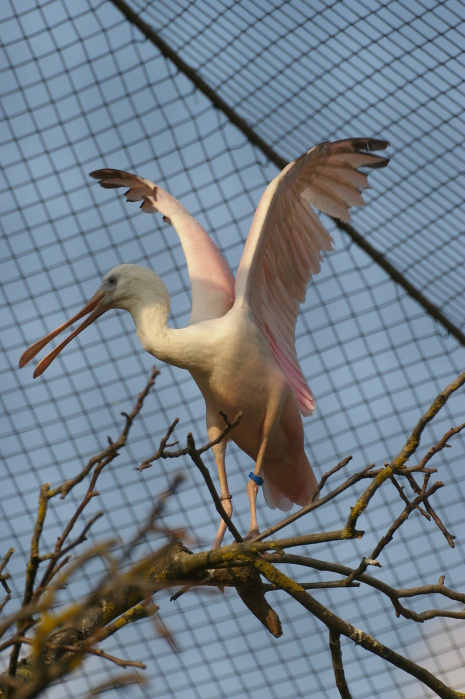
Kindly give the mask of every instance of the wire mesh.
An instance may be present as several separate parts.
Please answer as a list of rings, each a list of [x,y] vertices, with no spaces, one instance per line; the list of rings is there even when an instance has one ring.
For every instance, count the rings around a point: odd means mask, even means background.
[[[200,220],[236,270],[254,209],[264,188],[277,171],[258,148],[110,2],[6,1],[1,5],[1,183],[2,374],[1,554],[12,545],[17,550],[9,565],[15,598],[20,600],[40,484],[60,482],[76,472],[122,425],[121,411],[130,409],[153,363],[138,344],[131,321],[122,313],[107,314],[70,345],[42,378],[32,382],[31,369],[16,370],[23,348],[70,316],[93,293],[103,272],[124,261],[152,266],[162,276],[172,296],[171,324],[180,328],[188,322],[190,299],[185,261],[176,235],[157,218],[144,215],[88,180],[87,172],[105,166],[136,171],[165,186]],[[464,327],[463,164],[463,3],[454,1],[260,2],[251,1],[135,2],[131,6],[210,87],[283,157],[291,159],[324,139],[378,135],[391,141],[389,168],[372,174],[367,207],[353,214],[354,226],[459,328]],[[463,368],[463,347],[328,220],[336,245],[310,289],[296,328],[299,359],[318,402],[315,416],[305,422],[307,453],[319,476],[350,452],[354,470],[372,462],[381,465],[398,452],[411,428],[436,394]],[[110,640],[108,651],[147,662],[149,684],[120,690],[126,697],[334,697],[335,689],[325,631],[293,602],[274,592],[270,597],[284,624],[284,637],[272,640],[234,594],[203,595],[192,592],[174,603],[161,596],[161,615],[182,650],[177,656],[147,621]],[[216,529],[216,515],[197,473],[187,464],[160,463],[141,474],[132,470],[155,449],[175,415],[180,417],[179,440],[191,429],[198,440],[206,440],[203,400],[186,372],[164,365],[125,451],[102,477],[93,511],[105,510],[92,536],[97,540],[117,534],[127,541],[177,467],[188,472],[184,487],[168,502],[166,525],[185,527],[199,545],[209,545]],[[438,508],[458,537],[457,549],[450,551],[438,531],[415,514],[384,555],[381,578],[400,587],[435,581],[444,573],[451,588],[463,585],[464,443],[459,436],[437,464],[446,487],[437,494]],[[363,589],[317,593],[318,599],[359,627],[433,671],[457,689],[465,689],[462,624],[445,620],[420,626],[396,619],[387,604]],[[416,681],[347,643],[343,649],[347,679],[355,697],[430,697]],[[386,486],[363,521],[366,537],[360,542],[312,548],[313,555],[356,566],[400,510],[393,487]],[[251,464],[233,447],[227,462],[238,525],[247,529],[245,475]],[[92,659],[77,676],[47,695],[82,697],[108,676],[108,665]],[[354,497],[344,498],[295,527],[296,532],[341,526]],[[79,489],[52,509],[44,531],[44,546],[51,547],[83,493]],[[452,399],[424,437],[425,450],[464,416],[463,396]],[[90,589],[97,571],[85,565],[63,599]],[[278,517],[260,503],[260,522],[273,523]]]

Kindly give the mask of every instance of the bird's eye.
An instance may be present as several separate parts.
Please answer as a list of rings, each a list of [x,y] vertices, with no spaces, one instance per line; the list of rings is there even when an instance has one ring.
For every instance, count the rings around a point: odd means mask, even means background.
[[[114,285],[117,283],[117,277],[113,275],[109,277],[107,281],[109,284]]]

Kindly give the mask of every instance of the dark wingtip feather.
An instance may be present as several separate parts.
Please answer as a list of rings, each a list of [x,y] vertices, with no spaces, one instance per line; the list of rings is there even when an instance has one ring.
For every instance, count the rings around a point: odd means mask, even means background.
[[[131,177],[133,176],[124,171],[108,168],[104,168],[102,169],[96,170],[89,173],[92,178],[99,180],[99,183],[102,188],[109,189],[117,188],[125,185],[121,184],[109,183],[105,181],[109,179],[114,180],[120,179],[122,180],[126,179],[128,175]]]
[[[372,152],[385,150],[390,145],[388,141],[383,139],[369,138],[357,138],[349,140],[356,151],[364,151],[371,154]],[[373,156],[378,159],[374,161],[368,166],[373,169],[378,169],[386,167],[390,161],[389,158],[382,156]]]
[[[353,146],[358,150],[365,149],[363,150],[372,151],[385,150],[389,145],[389,141],[383,139],[369,138],[355,138],[350,140]]]
[[[113,169],[107,168],[103,168],[90,172],[89,174],[92,178],[97,179],[106,179],[110,177],[114,178],[118,176],[119,171]]]
[[[385,150],[389,145],[389,141],[384,139],[361,137],[355,138],[342,139],[335,141],[325,141],[312,148],[305,154],[294,161],[296,162],[306,155],[310,154],[313,150],[324,150],[328,148],[334,152],[344,153],[355,152],[366,153],[373,157],[373,161],[364,167],[377,168],[382,168],[387,166],[389,159],[381,155],[376,155],[375,152]]]

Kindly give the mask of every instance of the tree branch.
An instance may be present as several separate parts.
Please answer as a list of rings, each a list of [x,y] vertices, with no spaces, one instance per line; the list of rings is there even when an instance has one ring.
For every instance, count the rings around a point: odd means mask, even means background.
[[[397,456],[384,468],[377,475],[357,501],[354,507],[352,508],[346,524],[346,531],[348,536],[352,536],[358,519],[368,505],[371,499],[383,482],[401,470],[404,465],[420,444],[420,438],[426,426],[437,414],[445,404],[450,396],[462,386],[465,382],[465,372],[463,372],[441,392],[440,392],[424,415],[420,419],[412,431],[404,446]]]
[[[352,699],[352,696],[349,690],[345,676],[342,659],[342,654],[340,640],[340,634],[329,628],[329,646],[331,654],[333,668],[337,687],[340,693],[341,699]]]
[[[208,469],[201,459],[201,455],[215,445],[221,442],[231,430],[235,428],[240,422],[242,418],[242,412],[238,413],[232,422],[229,421],[227,416],[223,411],[219,411],[225,421],[225,427],[218,436],[218,437],[197,449],[193,435],[189,432],[187,436],[187,444],[185,448],[180,448],[175,451],[167,451],[166,447],[174,445],[168,445],[168,440],[179,421],[178,418],[173,422],[168,431],[161,441],[158,449],[153,456],[146,460],[140,465],[139,470],[143,470],[151,466],[152,462],[161,458],[178,458],[182,456],[188,455],[199,470],[207,486],[219,516],[223,519],[228,529],[233,536],[236,542],[241,542],[244,540],[226,512],[216,490]]]
[[[372,636],[353,626],[334,614],[311,596],[294,581],[279,571],[270,563],[256,556],[253,560],[253,565],[272,583],[278,586],[321,621],[334,633],[348,637],[355,643],[399,668],[421,681],[443,699],[456,699],[465,697],[463,693],[456,692],[449,687],[427,670],[388,647],[375,640]]]

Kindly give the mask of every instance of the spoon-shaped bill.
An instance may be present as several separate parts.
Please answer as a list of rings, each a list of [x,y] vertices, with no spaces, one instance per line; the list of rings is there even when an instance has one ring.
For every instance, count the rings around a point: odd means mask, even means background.
[[[46,356],[37,366],[33,374],[34,378],[42,374],[54,359],[68,343],[108,309],[107,307],[100,307],[106,296],[100,289],[77,314],[28,348],[21,357],[19,363],[19,367],[21,368],[31,361],[41,350],[59,334],[75,322],[85,316],[91,314],[84,322],[80,325],[59,345]]]

